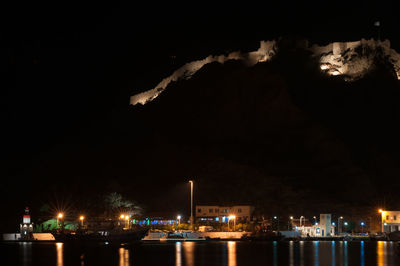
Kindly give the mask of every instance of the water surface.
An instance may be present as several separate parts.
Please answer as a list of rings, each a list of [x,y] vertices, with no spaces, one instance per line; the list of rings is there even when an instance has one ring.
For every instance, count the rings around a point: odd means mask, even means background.
[[[82,265],[108,265],[112,266],[153,265],[195,266],[200,265],[210,266],[214,265],[231,266],[245,265],[320,266],[330,265],[337,266],[400,265],[400,257],[397,250],[397,243],[384,241],[374,242],[364,241],[358,242],[336,241],[264,242],[246,242],[225,241],[221,242],[183,242],[124,244],[98,243],[75,244],[71,243],[0,243],[0,249],[2,254],[1,265],[38,265],[42,266],[53,265],[59,266]]]

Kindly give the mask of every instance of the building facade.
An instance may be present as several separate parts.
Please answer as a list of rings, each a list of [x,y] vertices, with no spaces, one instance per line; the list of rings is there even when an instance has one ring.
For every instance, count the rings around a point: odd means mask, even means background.
[[[332,225],[331,216],[331,214],[320,214],[320,223],[314,222],[316,223],[312,223],[306,219],[300,220],[302,219],[293,219],[292,223],[292,227],[294,231],[296,231],[300,232],[302,237],[325,237],[334,236],[335,234],[335,226]]]
[[[382,214],[382,232],[388,233],[396,231],[399,231],[400,227],[400,211],[382,211],[381,216]]]
[[[230,216],[235,216],[236,222],[240,222],[245,223],[251,221],[254,210],[254,207],[249,205],[224,206],[210,205],[197,205],[195,210],[197,222],[206,222],[204,221],[214,222],[227,223]]]

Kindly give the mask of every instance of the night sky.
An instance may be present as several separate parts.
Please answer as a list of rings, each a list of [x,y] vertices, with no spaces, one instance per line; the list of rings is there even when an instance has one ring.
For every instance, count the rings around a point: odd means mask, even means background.
[[[167,132],[169,125],[149,126],[144,117],[155,117],[154,113],[175,104],[170,94],[152,110],[147,106],[136,109],[129,105],[129,96],[154,87],[159,81],[187,62],[237,50],[250,51],[258,48],[260,40],[269,40],[280,37],[307,38],[310,42],[324,44],[334,41],[352,41],[377,36],[377,28],[373,25],[376,20],[381,22],[381,39],[390,38],[392,47],[400,52],[399,21],[394,6],[381,4],[350,5],[333,2],[329,5],[316,7],[311,4],[271,3],[266,1],[262,4],[248,1],[237,4],[233,2],[196,5],[168,2],[161,4],[153,2],[137,4],[133,1],[121,2],[114,1],[107,5],[96,2],[86,4],[68,1],[64,3],[18,4],[2,9],[0,38],[1,42],[2,101],[1,190],[1,209],[9,218],[1,221],[1,229],[12,231],[24,207],[29,206],[37,210],[43,203],[54,199],[74,202],[89,197],[95,198],[103,193],[118,191],[147,206],[149,210],[166,209],[187,210],[188,178],[195,178],[201,161],[207,161],[197,151],[212,142],[185,146],[170,139]],[[159,172],[155,170],[146,173],[143,162],[147,162],[147,167],[158,168],[152,162],[162,163]],[[208,158],[223,157],[220,153],[204,148]],[[185,157],[188,153],[198,163],[194,167]],[[158,155],[151,152],[154,143],[159,143]],[[147,150],[141,139],[153,142]],[[165,197],[171,199],[171,204],[164,201]]]

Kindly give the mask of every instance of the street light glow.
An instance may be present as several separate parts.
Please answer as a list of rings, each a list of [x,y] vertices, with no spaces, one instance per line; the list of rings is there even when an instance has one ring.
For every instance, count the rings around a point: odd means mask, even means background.
[[[181,219],[181,215],[178,215],[177,218],[179,221]]]
[[[364,226],[366,224],[363,222],[361,222],[361,226]]]
[[[231,215],[227,218],[231,219],[235,219],[237,217],[235,215]]]
[[[347,226],[349,224],[346,222],[344,222],[344,225]]]
[[[381,209],[378,210],[379,213],[383,213],[383,210]]]
[[[59,213],[58,216],[59,219],[63,218],[63,213]]]
[[[123,214],[121,214],[120,218],[123,219],[125,218],[125,215]]]
[[[277,219],[277,216],[274,216],[274,219]]]
[[[82,222],[83,221],[85,217],[84,216],[80,216],[79,218]]]
[[[293,220],[293,216],[290,216],[290,219]]]

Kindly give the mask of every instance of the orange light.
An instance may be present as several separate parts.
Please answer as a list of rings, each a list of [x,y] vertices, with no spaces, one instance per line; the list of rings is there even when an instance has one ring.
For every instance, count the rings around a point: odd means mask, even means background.
[[[80,216],[79,218],[82,222],[83,221],[85,217],[84,216]]]
[[[63,214],[61,213],[59,213],[58,216],[59,219],[63,218]]]
[[[379,209],[379,213],[382,213],[384,211],[381,209]]]
[[[237,217],[235,215],[231,215],[227,218],[231,219],[235,219]]]
[[[120,218],[123,219],[124,219],[125,215],[121,214]]]
[[[126,217],[125,215],[125,219],[128,220],[129,218],[128,214]]]

